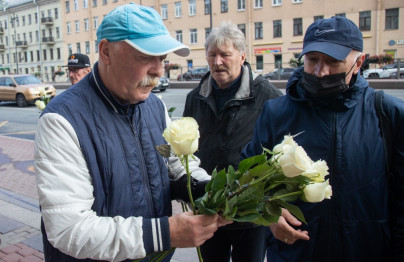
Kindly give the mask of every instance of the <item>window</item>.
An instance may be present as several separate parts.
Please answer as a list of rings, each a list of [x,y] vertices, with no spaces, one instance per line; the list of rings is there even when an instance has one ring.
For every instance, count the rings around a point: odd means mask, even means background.
[[[65,5],[66,13],[69,13],[70,11],[70,1],[65,1]]]
[[[81,47],[80,42],[78,43],[76,43],[76,51],[77,53],[81,53]]]
[[[278,37],[282,37],[282,20],[274,20],[273,23],[273,36],[274,38]]]
[[[52,10],[50,9],[48,9],[48,16],[46,17],[52,17]]]
[[[301,3],[304,1],[302,0],[292,0],[293,5],[294,4],[297,3]]]
[[[263,57],[262,55],[260,56],[256,56],[256,69],[259,70],[263,70]]]
[[[359,29],[363,31],[367,31],[371,30],[371,11],[361,11],[363,12],[359,12]]]
[[[210,1],[212,0],[205,0],[204,3],[204,13],[206,14],[210,14],[210,9],[211,11],[210,5]]]
[[[181,2],[175,2],[175,17],[181,17],[182,15],[182,9]]]
[[[89,29],[89,20],[90,19],[86,18],[84,20],[84,27],[85,31],[88,31]]]
[[[80,32],[80,24],[79,20],[75,20],[75,32]]]
[[[167,4],[163,4],[162,6],[161,4],[161,15],[162,19],[167,19],[168,17],[168,11]]]
[[[178,30],[177,32],[176,30],[176,40],[182,43],[183,41],[182,30]]]
[[[32,43],[33,41],[33,37],[32,32],[29,32],[29,42]]]
[[[61,52],[60,48],[57,48],[57,59],[60,59],[61,57]]]
[[[245,0],[238,0],[237,2],[237,6],[238,10],[245,10]]]
[[[46,49],[43,49],[43,60],[46,61],[47,59],[47,54]]]
[[[282,0],[272,0],[272,6],[278,6],[282,5]]]
[[[74,0],[74,10],[78,10],[79,9],[79,5],[78,1],[80,0]]]
[[[72,45],[70,44],[68,44],[68,54],[69,56],[72,55],[73,51],[72,53]]]
[[[263,31],[262,22],[255,22],[255,39],[262,39],[263,37]]]
[[[59,39],[60,37],[60,31],[59,27],[57,27],[55,28],[56,32],[56,38]]]
[[[54,16],[55,19],[58,19],[58,8],[55,8],[54,11],[55,15]]]
[[[189,0],[189,15],[192,16],[196,15],[196,0]]]
[[[263,0],[254,0],[254,8],[262,8],[263,6]],[[280,1],[282,0],[278,0]]]
[[[34,60],[34,55],[33,51],[30,51],[30,61],[33,62]]]
[[[205,28],[205,39],[207,39],[211,31],[211,30],[210,26],[209,28]]]
[[[54,59],[53,50],[51,47],[49,51],[50,51],[50,60],[53,60]]]
[[[295,36],[299,36],[303,34],[302,27],[302,18],[294,18],[293,21],[293,35]]]
[[[97,0],[93,0],[93,5],[91,6],[96,7],[97,7]]]
[[[83,0],[83,7],[84,9],[88,8],[88,0]]]
[[[87,41],[85,43],[85,50],[86,54],[90,54],[90,43],[91,42]]]
[[[28,24],[31,25],[32,23],[32,16],[30,13],[28,16]]]
[[[221,4],[221,13],[225,13],[228,12],[228,0],[220,0]]]
[[[66,27],[67,34],[71,34],[71,23],[69,22],[67,22]]]
[[[322,15],[317,15],[319,16],[314,16],[314,21],[321,20],[319,19],[324,19],[324,16]]]
[[[94,47],[95,53],[98,53],[98,43],[96,39],[94,42]]]
[[[103,0],[103,5],[107,5],[107,0]],[[97,48],[97,50],[98,50],[98,49]]]
[[[394,8],[392,9],[386,9],[385,20],[385,30],[391,30],[398,29],[399,19],[399,10],[398,8]]]
[[[93,21],[94,29],[98,29],[99,25],[99,23],[98,16],[94,16],[96,17],[93,17]]]
[[[190,29],[190,43],[192,44],[196,44],[197,42],[197,29]]]
[[[36,38],[36,42],[39,42],[39,31],[37,31],[39,30],[35,31]]]
[[[346,14],[344,13],[338,13],[336,14],[335,15],[335,16],[344,17],[346,17]]]
[[[22,16],[22,26],[25,26],[25,16]]]
[[[244,24],[238,24],[237,26],[239,30],[243,32],[244,36],[246,35],[246,25]]]

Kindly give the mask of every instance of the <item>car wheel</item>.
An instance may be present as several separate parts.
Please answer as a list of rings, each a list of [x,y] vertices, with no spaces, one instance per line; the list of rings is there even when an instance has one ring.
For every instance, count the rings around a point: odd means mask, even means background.
[[[28,103],[23,94],[17,94],[16,101],[16,102],[19,107],[26,107]]]
[[[164,88],[160,89],[160,92],[164,92],[166,89],[167,88]]]
[[[376,73],[373,73],[369,74],[368,78],[373,79],[378,79],[379,77],[380,76]]]

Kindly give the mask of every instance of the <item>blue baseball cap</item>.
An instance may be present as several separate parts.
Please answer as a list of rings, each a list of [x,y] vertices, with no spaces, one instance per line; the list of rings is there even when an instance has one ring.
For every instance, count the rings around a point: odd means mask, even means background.
[[[120,41],[124,41],[139,51],[147,55],[156,56],[161,56],[173,52],[180,56],[188,56],[190,53],[190,49],[186,46],[172,37],[171,37],[162,20],[159,14],[152,8],[131,3],[117,7],[105,16],[97,31],[97,41],[99,42],[103,39],[113,42]]]
[[[304,37],[303,44],[303,50],[299,58],[299,59],[305,54],[309,52],[320,52],[332,57],[340,61],[344,60],[352,50],[363,51],[363,39],[362,34],[358,27],[350,20],[344,17],[339,17],[335,16],[330,18],[317,20],[309,26]]]

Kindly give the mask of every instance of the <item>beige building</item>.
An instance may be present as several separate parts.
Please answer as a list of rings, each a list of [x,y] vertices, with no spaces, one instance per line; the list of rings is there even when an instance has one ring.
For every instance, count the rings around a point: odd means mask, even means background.
[[[299,56],[302,49],[303,37],[306,29],[315,19],[326,18],[336,15],[344,16],[355,22],[362,31],[364,38],[364,52],[369,55],[389,54],[396,59],[404,60],[404,0],[342,0],[338,1],[330,0],[131,0],[14,0],[10,2],[25,2],[22,4],[8,8],[0,13],[0,29],[4,30],[0,38],[0,73],[9,71],[16,72],[18,56],[18,72],[40,72],[49,78],[50,72],[59,70],[61,65],[65,65],[69,54],[77,52],[87,54],[93,64],[98,58],[96,32],[104,16],[117,6],[133,2],[155,8],[161,16],[171,35],[190,47],[192,51],[190,56],[185,58],[170,54],[167,58],[167,63],[180,65],[179,69],[170,70],[171,79],[190,68],[203,67],[208,66],[205,59],[204,42],[211,28],[217,26],[223,21],[232,21],[245,33],[247,40],[247,59],[257,73],[266,73],[272,71],[275,66],[289,67],[289,61]],[[10,24],[14,16],[18,17],[15,27],[6,27],[6,23]],[[28,45],[13,45],[15,35],[18,43],[26,40]],[[41,23],[33,22],[37,13]],[[55,79],[62,81],[66,81],[66,76]],[[31,15],[32,24],[27,23]],[[25,18],[25,26],[21,24]],[[39,31],[39,38],[35,38]]]

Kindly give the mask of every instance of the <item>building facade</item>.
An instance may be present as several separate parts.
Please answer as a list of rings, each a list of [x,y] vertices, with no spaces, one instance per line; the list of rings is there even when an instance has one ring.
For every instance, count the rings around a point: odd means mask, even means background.
[[[170,71],[171,79],[192,68],[206,67],[204,42],[212,27],[216,27],[223,21],[231,21],[243,31],[247,40],[247,59],[256,73],[268,73],[276,67],[290,67],[290,60],[298,57],[302,50],[305,30],[314,20],[338,15],[347,17],[357,24],[364,36],[364,53],[370,56],[388,54],[394,58],[404,60],[404,0],[359,0],[355,1],[345,0],[336,1],[331,0],[155,0],[14,0],[15,6],[10,5],[0,12],[0,73],[39,73],[44,81],[48,80],[66,64],[67,58],[71,53],[83,53],[89,56],[92,64],[98,60],[98,50],[96,32],[104,16],[115,7],[132,2],[152,7],[158,11],[171,35],[191,48],[191,55],[185,58],[170,54],[165,61],[180,67]],[[62,77],[56,77],[56,81],[66,81],[66,74]]]
[[[66,80],[66,75],[62,78],[60,74],[56,74],[56,72],[61,72],[62,58],[62,53],[64,46],[62,32],[62,22],[60,8],[60,2],[56,0],[20,1],[10,1],[4,5],[0,13],[0,74],[6,74],[10,73],[17,74],[32,74],[38,76],[44,81],[50,81],[58,79]]]

